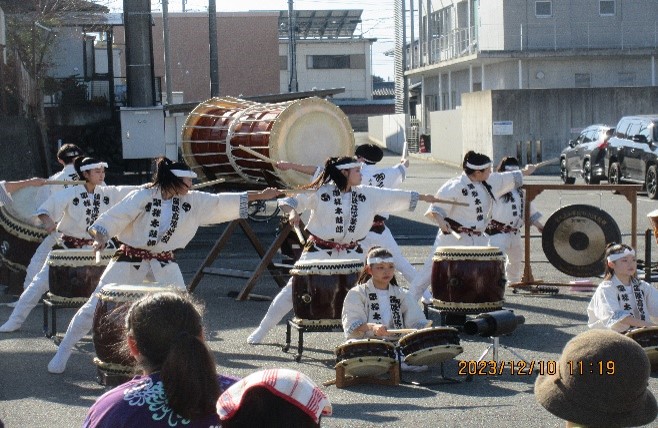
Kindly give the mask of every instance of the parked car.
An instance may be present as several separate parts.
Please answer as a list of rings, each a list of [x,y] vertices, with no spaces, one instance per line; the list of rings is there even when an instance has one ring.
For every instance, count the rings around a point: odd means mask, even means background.
[[[650,199],[658,199],[658,114],[652,115],[625,116],[621,118],[615,129],[614,135],[610,138],[607,152],[608,176],[609,182],[615,184],[625,182],[639,183],[644,185]]]
[[[605,160],[606,160],[606,150],[608,146],[608,142],[613,133],[614,129],[610,126],[603,124],[596,124],[587,127],[579,134],[577,138],[568,142],[568,146],[561,152],[560,161],[560,170],[562,181],[566,184],[573,184],[577,176],[582,177],[587,184],[599,184],[601,180],[607,180]]]

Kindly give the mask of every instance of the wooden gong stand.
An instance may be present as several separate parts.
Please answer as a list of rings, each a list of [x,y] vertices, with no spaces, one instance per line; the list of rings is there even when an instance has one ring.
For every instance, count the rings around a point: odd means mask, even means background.
[[[643,186],[637,185],[614,185],[610,184],[594,185],[576,185],[554,184],[526,184],[522,186],[525,190],[526,200],[524,209],[525,253],[525,264],[523,277],[521,282],[509,285],[512,287],[524,289],[531,285],[572,286],[574,285],[569,283],[547,282],[539,280],[535,280],[532,273],[530,261],[530,230],[531,226],[530,217],[530,203],[540,194],[545,190],[552,190],[569,191],[573,190],[602,191],[617,192],[625,197],[631,205],[631,246],[636,249],[637,237],[636,239],[637,225],[637,192],[641,190]],[[531,289],[526,291],[534,291]]]

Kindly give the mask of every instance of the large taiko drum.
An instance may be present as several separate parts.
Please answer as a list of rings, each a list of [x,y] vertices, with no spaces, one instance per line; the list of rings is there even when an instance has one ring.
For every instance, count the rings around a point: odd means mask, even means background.
[[[96,264],[96,253],[90,249],[63,249],[61,250],[53,250],[49,253],[47,261],[49,268],[49,291],[48,298],[53,301],[64,300],[62,301],[79,300],[83,303],[90,297],[97,286],[101,275],[117,250],[111,249],[101,251],[100,261]]]
[[[286,161],[309,165],[323,165],[329,156],[350,156],[354,154],[355,144],[351,125],[345,114],[335,105],[325,100],[315,97],[274,104],[263,104],[230,97],[217,97],[199,104],[188,116],[182,130],[182,150],[184,159],[200,176],[209,180],[224,178],[228,181],[238,181],[256,184],[276,184],[271,181],[283,183],[291,187],[307,184],[310,177],[295,171],[275,170],[271,163],[262,160],[239,148],[243,146],[253,150],[275,161]]]
[[[296,318],[303,320],[340,320],[344,299],[347,293],[356,283],[358,275],[363,266],[362,261],[355,259],[347,259],[343,260],[335,259],[333,260],[317,260],[299,261],[295,263],[291,272],[292,278],[293,307]]]
[[[344,367],[345,373],[352,376],[361,376],[368,377],[377,376],[388,372],[392,365],[397,364],[395,347],[392,343],[377,339],[363,339],[359,340],[351,340],[335,348],[336,360],[336,368],[340,366]]]
[[[658,371],[658,327],[646,327],[633,330],[625,334],[636,341],[644,349],[651,364],[652,373]]]
[[[447,312],[466,313],[478,313],[498,310],[502,308],[506,282],[505,275],[505,257],[502,251],[496,247],[465,247],[438,247],[434,252],[431,282],[433,298],[433,306]]]
[[[132,377],[134,373],[135,362],[133,357],[129,355],[125,341],[125,319],[128,311],[133,303],[148,294],[168,290],[169,288],[156,285],[156,283],[146,283],[138,285],[106,284],[98,293],[98,302],[95,310],[93,322],[93,341],[96,353],[93,363],[97,365],[100,383],[107,385],[114,385],[124,382]]]
[[[28,265],[38,246],[49,234],[43,229],[36,226],[39,222],[38,218],[33,215],[38,207],[36,195],[38,188],[34,187],[28,187],[12,193],[12,204],[0,207],[0,282],[9,286],[7,292],[14,294],[20,294],[23,289],[23,283]]]
[[[450,327],[429,327],[408,334],[402,337],[398,342],[402,356],[403,361],[410,365],[438,365],[462,353],[463,349],[460,342],[457,329]]]

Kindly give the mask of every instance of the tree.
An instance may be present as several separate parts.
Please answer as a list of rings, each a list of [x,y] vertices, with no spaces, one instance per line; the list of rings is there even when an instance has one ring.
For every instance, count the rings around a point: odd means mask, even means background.
[[[372,75],[372,79],[373,83],[381,83],[385,81],[385,79],[381,77],[376,75]]]

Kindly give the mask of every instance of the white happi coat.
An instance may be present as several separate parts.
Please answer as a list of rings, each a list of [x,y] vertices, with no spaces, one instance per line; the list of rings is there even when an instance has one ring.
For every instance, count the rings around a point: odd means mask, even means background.
[[[54,194],[69,187],[68,185],[45,185],[39,189],[36,196],[37,206],[40,206]],[[78,175],[73,164],[68,164],[60,171],[50,176],[48,180],[57,180],[70,181],[79,179]],[[53,218],[56,223],[60,218]]]
[[[47,215],[54,221],[60,219],[56,229],[59,233],[81,239],[90,239],[87,229],[104,213],[119,202],[132,191],[138,188],[138,186],[96,186],[93,193],[89,193],[83,185],[77,185],[62,190],[51,195],[37,210],[36,215]]]
[[[506,194],[498,198],[493,205],[491,219],[517,230],[513,231],[491,234],[489,240],[489,245],[500,248],[507,256],[506,269],[506,277],[509,283],[521,282],[523,267],[523,244],[521,236],[523,232],[524,222],[525,195],[521,189],[517,188],[508,193],[511,197],[507,202],[505,199]],[[534,208],[534,203],[530,203],[530,220],[531,224],[540,218],[543,215]]]
[[[422,310],[418,304],[405,289],[394,285],[389,285],[389,302],[380,302],[371,278],[366,283],[358,284],[348,291],[343,304],[342,315],[342,324],[345,336],[349,339],[361,339],[366,335],[353,332],[362,325],[368,323],[383,324],[379,309],[381,305],[390,304],[391,312],[391,319],[386,328],[391,329],[414,328],[418,329],[426,327],[429,322],[425,317]]]
[[[344,244],[357,243],[363,239],[370,230],[375,215],[381,212],[414,211],[418,200],[418,193],[407,191],[384,189],[364,185],[354,186],[350,192],[342,192],[333,184],[322,185],[316,192],[300,193],[296,197],[280,199],[279,204],[283,206],[289,206],[299,212],[310,210],[311,212],[306,228],[311,234],[323,240]],[[308,251],[306,246],[299,260],[340,258],[344,259],[357,258],[362,260],[366,257],[360,249],[352,250],[326,250],[315,247],[312,251]]]
[[[438,190],[435,196],[442,199],[458,202],[467,202],[469,206],[454,205],[443,203],[433,203],[428,209],[425,215],[434,212],[460,223],[463,227],[470,228],[483,233],[489,221],[494,202],[484,185],[480,182],[474,182],[463,172],[460,177],[449,180]],[[486,181],[496,199],[522,185],[523,181],[522,171],[510,171],[512,172],[492,173]],[[432,248],[440,246],[485,246],[489,244],[489,238],[483,234],[479,236],[460,233],[460,240],[450,233],[445,234],[439,229]],[[410,286],[410,293],[418,300],[430,283],[434,251],[428,255],[423,266]]]
[[[619,322],[629,316],[649,322],[653,319],[658,321],[658,290],[648,283],[637,278],[632,278],[629,286],[626,286],[614,275],[611,279],[602,281],[597,288],[587,308],[588,320],[588,327],[595,329],[611,329],[618,332],[624,332],[632,327]]]

